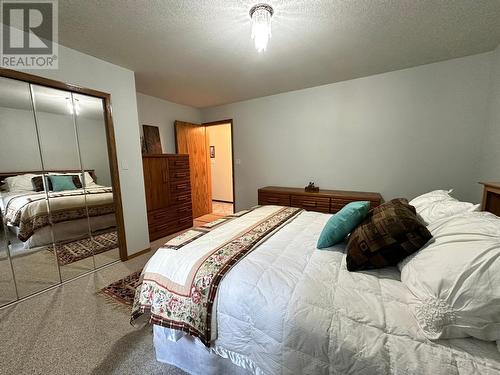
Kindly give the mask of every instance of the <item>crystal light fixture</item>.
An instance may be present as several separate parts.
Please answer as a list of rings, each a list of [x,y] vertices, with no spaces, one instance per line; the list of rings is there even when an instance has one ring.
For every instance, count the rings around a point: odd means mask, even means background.
[[[262,52],[266,50],[269,40],[271,37],[271,18],[274,12],[273,8],[269,5],[265,4],[257,4],[251,8],[249,13],[252,21],[252,39],[254,40],[255,46],[258,52]]]

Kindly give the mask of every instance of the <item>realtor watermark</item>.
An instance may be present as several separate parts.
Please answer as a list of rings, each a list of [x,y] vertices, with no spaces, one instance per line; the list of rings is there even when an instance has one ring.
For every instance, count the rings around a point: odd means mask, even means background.
[[[19,70],[27,69],[58,69],[58,5],[57,0],[0,0],[0,17],[1,21],[0,40],[1,44],[0,53],[0,67]]]

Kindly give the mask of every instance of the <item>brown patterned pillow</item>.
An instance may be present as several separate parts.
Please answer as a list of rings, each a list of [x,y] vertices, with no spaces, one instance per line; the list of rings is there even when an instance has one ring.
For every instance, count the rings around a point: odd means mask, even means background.
[[[403,198],[395,198],[388,202],[386,202],[374,208],[371,212],[372,216],[373,215],[379,212],[387,209],[391,209],[395,205],[400,205],[405,207],[411,211],[412,212],[416,214],[416,210],[414,206],[410,205],[407,199]]]
[[[386,203],[372,210],[369,215],[350,235],[347,246],[347,270],[352,271],[372,269],[395,265],[406,257],[420,249],[432,238],[431,234],[415,213],[415,209],[406,200],[398,199]]]
[[[34,191],[37,192],[44,191],[44,188],[42,176],[36,176],[31,179],[33,188]],[[49,179],[46,179],[46,181],[49,185],[49,190],[51,190],[51,186],[50,181]]]

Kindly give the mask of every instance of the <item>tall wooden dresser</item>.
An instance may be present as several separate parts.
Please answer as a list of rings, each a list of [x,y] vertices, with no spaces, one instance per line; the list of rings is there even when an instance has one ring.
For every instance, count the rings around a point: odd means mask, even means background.
[[[328,213],[336,213],[347,204],[354,201],[369,201],[372,209],[381,204],[383,200],[379,193],[350,191],[330,190],[321,190],[318,192],[305,192],[303,188],[295,188],[268,186],[258,190],[258,201],[259,205],[278,205],[296,207],[302,208],[306,210]]]
[[[189,156],[180,154],[160,154],[156,155],[143,155],[143,165],[148,221],[150,240],[152,241],[176,232],[189,228],[193,226],[191,191],[189,163]]]

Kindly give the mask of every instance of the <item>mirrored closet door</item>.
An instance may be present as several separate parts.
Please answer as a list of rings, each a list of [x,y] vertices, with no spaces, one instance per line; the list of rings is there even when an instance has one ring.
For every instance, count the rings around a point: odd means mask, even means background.
[[[56,285],[126,257],[122,222],[116,162],[109,111],[109,95],[102,93],[102,97],[82,93],[61,89],[59,84],[54,85],[18,80],[12,78],[0,77],[0,211],[2,222],[0,233],[0,306]]]

